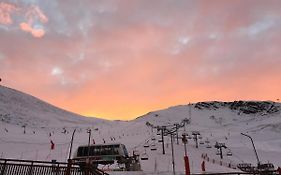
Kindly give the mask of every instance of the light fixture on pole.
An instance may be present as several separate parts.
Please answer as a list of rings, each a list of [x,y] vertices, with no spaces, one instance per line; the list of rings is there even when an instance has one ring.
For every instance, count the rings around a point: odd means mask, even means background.
[[[260,164],[260,161],[255,147],[252,137],[246,134],[242,133],[240,134],[243,135],[247,137],[251,140],[254,151],[256,156],[257,162],[258,168]]]

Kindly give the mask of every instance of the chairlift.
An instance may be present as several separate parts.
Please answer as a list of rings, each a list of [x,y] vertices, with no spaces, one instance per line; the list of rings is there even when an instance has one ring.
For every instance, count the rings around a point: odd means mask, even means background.
[[[146,149],[145,151],[141,156],[141,160],[148,160],[148,156],[146,152]]]
[[[152,144],[151,147],[151,151],[153,151],[157,150],[157,148],[155,144]]]
[[[133,153],[135,155],[139,156],[140,154],[138,150],[134,150]]]
[[[228,149],[227,154],[227,156],[232,156],[232,153],[230,149]]]
[[[209,142],[208,137],[206,141],[205,139],[205,143],[210,143],[210,140]]]
[[[146,142],[144,145],[144,148],[148,148],[149,146],[148,142],[147,144]]]
[[[199,144],[204,144],[204,141],[200,141]]]
[[[207,144],[206,148],[211,148],[213,147],[209,144]]]
[[[182,134],[182,136],[185,136],[183,135],[188,136],[188,134],[185,130]]]
[[[158,131],[157,135],[161,135],[160,131],[159,133]]]
[[[156,139],[154,136],[150,139],[153,141],[157,140]]]
[[[157,141],[159,142],[163,142],[163,140],[161,139],[159,140]]]
[[[202,136],[200,135],[199,134],[198,139],[202,139]]]

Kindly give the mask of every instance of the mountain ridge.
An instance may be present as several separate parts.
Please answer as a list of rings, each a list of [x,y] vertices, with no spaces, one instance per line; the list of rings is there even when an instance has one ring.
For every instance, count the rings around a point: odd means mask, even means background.
[[[79,121],[83,123],[90,122],[96,120],[104,120],[102,119],[86,117],[57,107],[38,98],[26,93],[4,86],[0,86],[0,119],[4,122],[16,124],[21,125],[29,125],[33,126],[40,125],[55,125],[56,121],[65,122],[70,124]]]

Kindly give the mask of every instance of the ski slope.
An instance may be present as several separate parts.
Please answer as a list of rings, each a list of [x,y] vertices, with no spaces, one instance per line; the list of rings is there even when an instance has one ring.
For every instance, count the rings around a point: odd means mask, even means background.
[[[206,148],[206,144],[199,144],[199,148],[195,148],[195,143],[193,139],[188,139],[187,149],[192,173],[196,173],[201,172],[202,154],[207,155],[210,160],[205,159],[207,172],[221,172],[238,171],[226,166],[230,164],[234,166],[239,163],[243,162],[256,164],[256,160],[250,140],[239,133],[246,133],[252,136],[254,140],[260,160],[264,163],[269,162],[273,163],[276,167],[281,165],[281,128],[280,103],[269,102],[269,108],[265,104],[266,109],[253,114],[244,114],[242,109],[232,110],[229,106],[222,103],[214,102],[209,102],[210,106],[200,108],[194,104],[177,106],[162,110],[151,112],[132,121],[110,121],[80,116],[57,108],[34,97],[6,87],[0,86],[0,148],[1,158],[27,159],[38,160],[49,160],[66,161],[68,158],[71,136],[74,129],[76,129],[73,145],[73,152],[80,145],[84,145],[88,143],[88,137],[87,128],[92,130],[91,141],[95,140],[95,143],[124,143],[131,155],[133,150],[137,150],[142,155],[145,151],[148,156],[148,160],[141,160],[141,164],[142,172],[130,172],[126,174],[172,174],[172,158],[171,141],[169,136],[165,136],[165,155],[162,154],[162,143],[158,142],[159,136],[156,132],[146,125],[147,121],[155,126],[171,125],[175,123],[180,123],[183,119],[190,118],[191,123],[185,126],[186,132],[190,134],[193,131],[199,131],[202,136],[202,141],[208,139],[212,146],[217,142],[223,142],[232,152],[233,156],[226,156],[226,150],[223,150],[224,157],[220,166],[220,158],[216,153],[216,148]],[[179,145],[174,139],[175,163],[175,169],[178,175],[184,173],[184,146],[179,138]],[[157,147],[157,151],[152,151],[148,148],[143,147],[147,140],[150,145],[154,136],[156,139],[155,143]],[[99,167],[105,170],[117,168],[116,165]],[[273,104],[279,111],[270,113]],[[51,151],[51,141],[55,143],[55,149]],[[124,172],[110,172],[110,174],[125,174]],[[179,135],[184,132],[184,128],[179,128]],[[214,159],[216,163],[212,163]]]

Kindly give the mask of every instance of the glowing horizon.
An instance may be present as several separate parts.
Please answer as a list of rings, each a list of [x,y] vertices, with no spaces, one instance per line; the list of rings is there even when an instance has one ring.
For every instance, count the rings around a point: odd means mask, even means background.
[[[93,1],[83,0],[78,2],[73,0],[65,1],[19,0],[6,0],[0,3],[0,75],[2,79],[1,84],[30,94],[56,106],[78,114],[114,120],[118,119],[125,120],[132,119],[151,111],[191,102],[208,101],[261,100],[273,100],[280,99],[281,93],[281,48],[281,1],[277,0],[237,0],[231,1],[217,0],[209,1],[199,0],[195,1],[191,0],[181,1],[159,0],[152,1],[146,0],[117,0]]]

